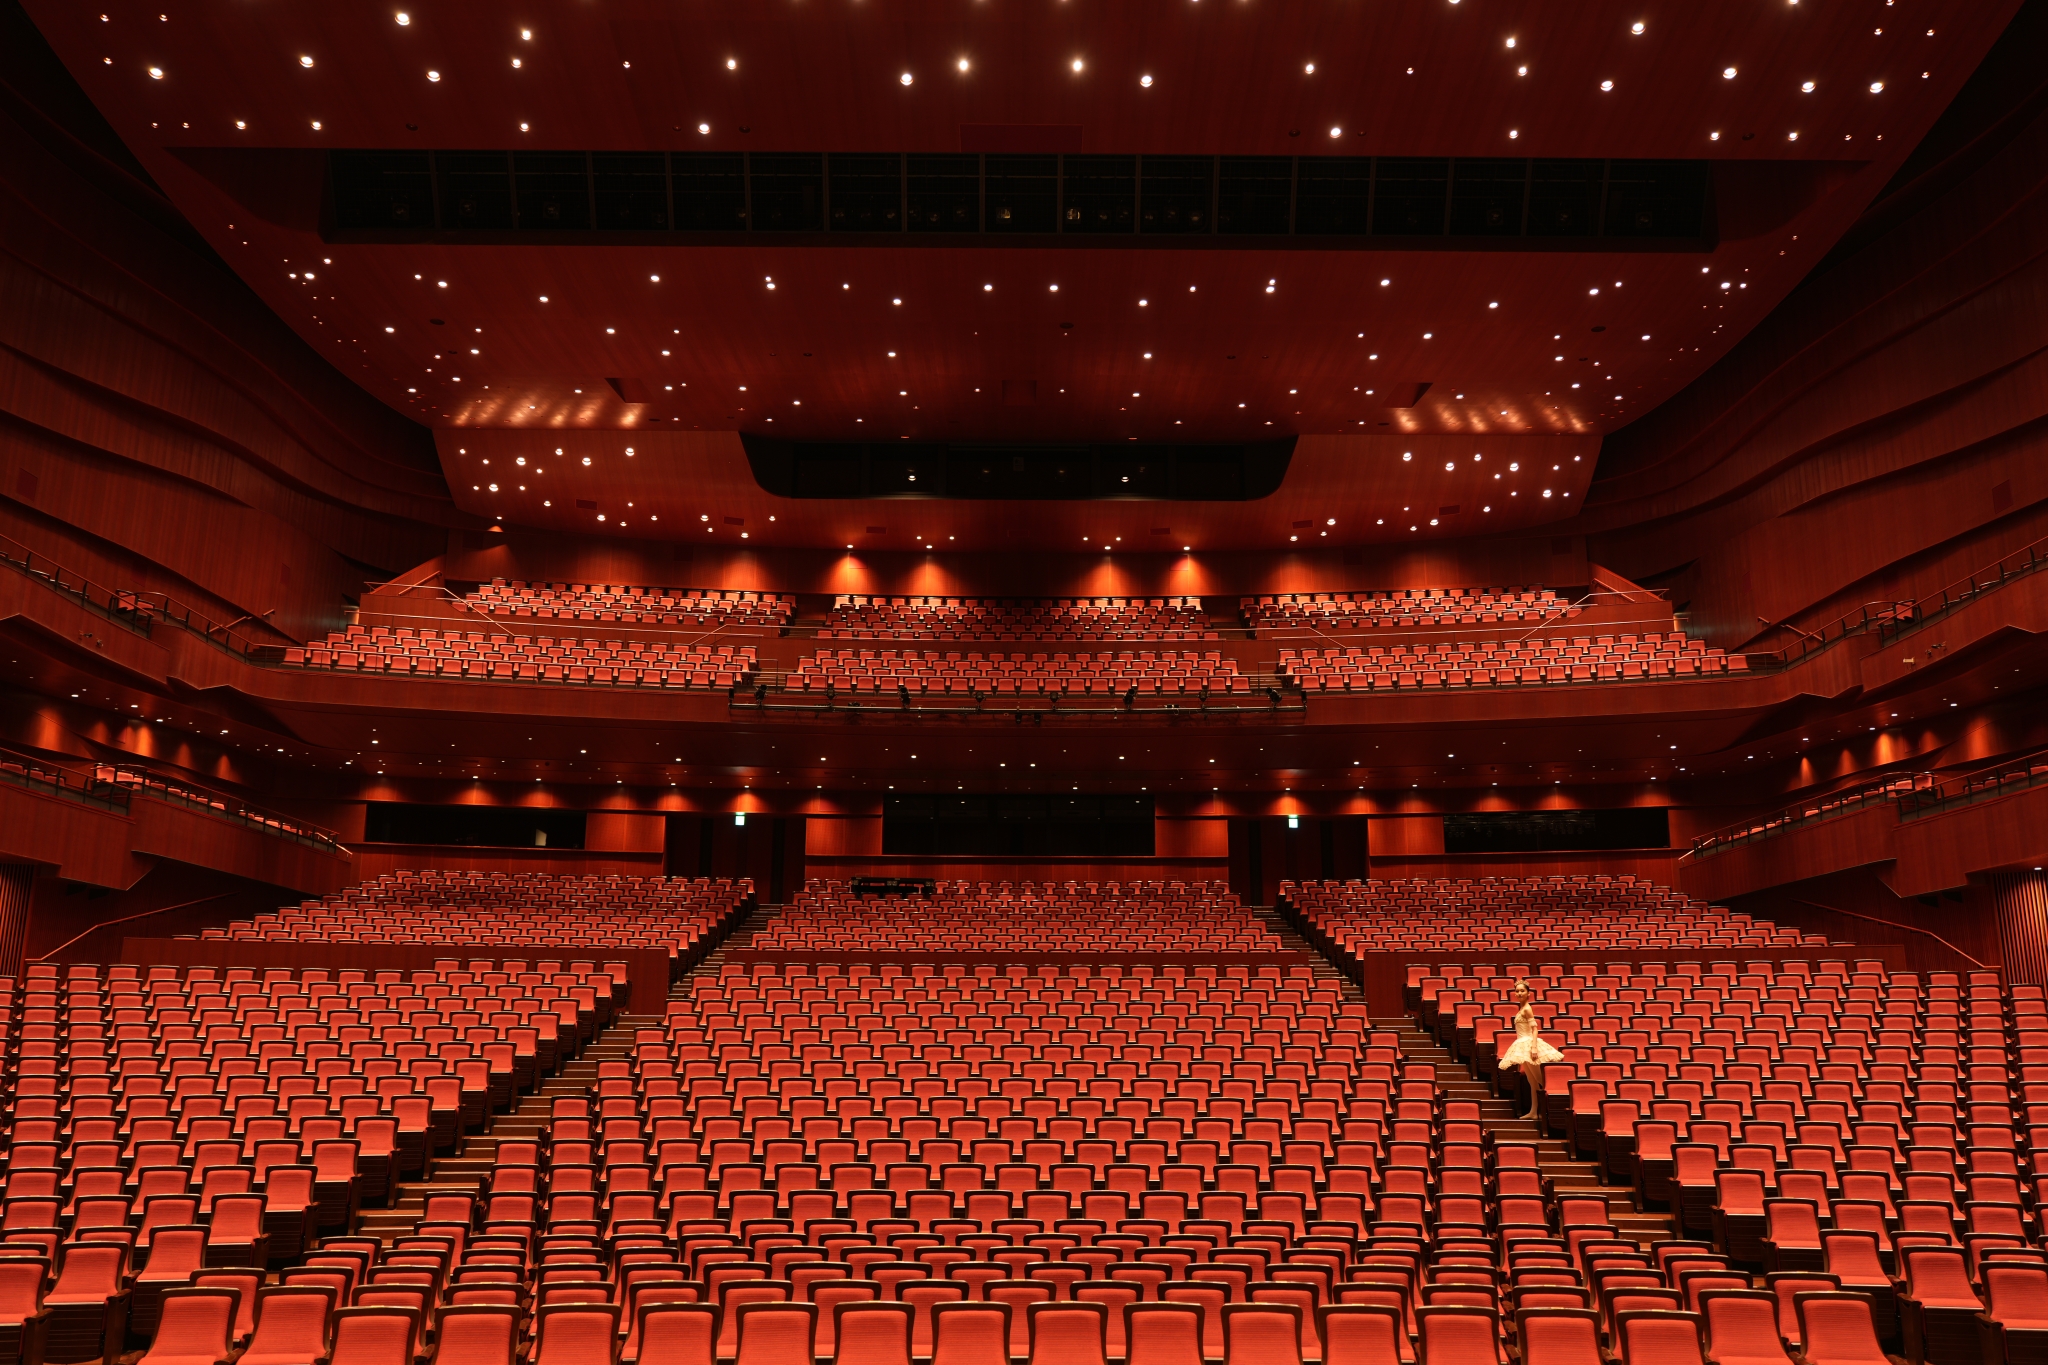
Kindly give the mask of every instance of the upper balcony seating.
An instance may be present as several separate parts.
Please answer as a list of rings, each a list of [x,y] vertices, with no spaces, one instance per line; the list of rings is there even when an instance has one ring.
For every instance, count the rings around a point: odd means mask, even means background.
[[[1250,695],[1250,681],[1238,672],[1237,663],[1218,652],[1130,650],[1098,654],[1055,652],[983,654],[979,652],[839,649],[805,656],[785,684],[789,690],[852,693],[958,694],[962,696],[1049,695],[1119,696],[1190,693],[1211,696]]]
[[[1693,953],[1736,949],[1796,949],[1828,946],[1828,940],[1693,900],[1671,887],[1630,876],[1578,876],[1281,883],[1280,892],[1311,927],[1340,952],[1488,952],[1541,953],[1523,946],[1531,937],[1561,952]],[[1516,926],[1504,941],[1502,926]]]
[[[501,943],[561,942],[583,948],[667,947],[672,958],[683,957],[740,911],[753,892],[750,880],[621,877],[412,870],[389,874],[330,895],[201,933],[203,938],[480,946]]]
[[[693,627],[736,625],[769,628],[784,626],[792,613],[791,599],[782,595],[744,590],[557,583],[533,583],[495,578],[465,599],[497,615],[525,619]]]
[[[1731,654],[1675,632],[1585,636],[1379,647],[1281,649],[1280,672],[1305,691],[1318,692],[1680,679],[1747,671],[1748,655]]]
[[[932,897],[858,897],[842,882],[816,879],[784,910],[750,937],[750,949],[931,952],[964,951],[1071,953],[1098,949],[1113,953],[1238,953],[1283,950],[1286,942],[1221,884],[1212,882],[1080,883],[940,883]]]
[[[844,595],[838,597],[818,638],[859,639],[1068,640],[1150,639],[1183,641],[1220,638],[1210,628],[1198,597],[1130,598],[1125,597],[1018,599]]]
[[[1550,589],[1449,587],[1400,589],[1371,592],[1280,593],[1243,599],[1241,607],[1246,623],[1254,628],[1335,630],[1396,629],[1513,623],[1557,623],[1575,618],[1580,611]]]
[[[538,682],[727,690],[747,680],[756,666],[754,646],[694,644],[688,646],[615,640],[514,636],[475,630],[352,626],[312,645],[285,649],[284,663],[308,668],[525,683]]]

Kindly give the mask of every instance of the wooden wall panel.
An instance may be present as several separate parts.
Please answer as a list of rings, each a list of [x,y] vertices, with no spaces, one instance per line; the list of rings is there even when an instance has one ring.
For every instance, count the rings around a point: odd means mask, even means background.
[[[23,951],[30,919],[35,875],[35,865],[24,863],[0,863],[0,976],[20,976],[22,967]]]
[[[2039,248],[2048,227],[2048,126],[2037,69],[2013,74],[2025,98],[1984,101],[1914,168],[1920,177],[1895,186],[1835,253],[1723,361],[1681,394],[1609,439],[1583,513],[1567,528],[1586,534],[1594,557],[1644,582],[1667,584],[1691,609],[1693,627],[1721,645],[1792,638],[1769,628],[1789,619],[1811,627],[1865,601],[1927,592],[2048,531],[2048,261]]]
[[[2035,984],[2048,983],[2048,877],[2032,871],[1989,879],[2002,964],[2008,982]]]
[[[1405,814],[1373,817],[1369,822],[1372,854],[1376,864],[1393,857],[1440,857],[1445,853],[1443,817],[1439,814]]]
[[[342,594],[359,592],[367,564],[394,571],[435,553],[455,515],[427,432],[373,399],[309,348],[226,267],[150,186],[17,103],[0,112],[0,531],[110,585],[171,591],[223,619],[266,613],[289,636],[327,629],[339,618]],[[0,58],[9,73],[34,56],[18,47]]]
[[[664,817],[658,814],[608,811],[591,811],[586,814],[585,848],[590,851],[641,854],[659,854],[663,847],[665,830]]]
[[[131,887],[113,891],[64,881],[47,873],[37,880],[25,947],[26,959],[68,962],[101,962],[114,960],[124,935],[188,935],[299,902],[301,892],[173,862],[156,864]]]
[[[1934,899],[1934,904],[1894,894],[1873,869],[1857,869],[1734,897],[1723,902],[1731,909],[1862,945],[1891,944],[1902,950],[1904,966],[1914,970],[1960,970],[2000,964],[2002,950],[1991,890],[1977,885]]]
[[[882,855],[882,821],[880,815],[854,815],[839,817],[810,817],[807,823],[806,845],[808,858],[821,859],[851,856],[873,857]]]

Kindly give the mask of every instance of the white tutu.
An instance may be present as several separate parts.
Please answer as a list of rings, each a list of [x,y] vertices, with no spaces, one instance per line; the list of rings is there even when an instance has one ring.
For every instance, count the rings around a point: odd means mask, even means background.
[[[1504,1070],[1514,1069],[1531,1062],[1549,1064],[1562,1060],[1562,1054],[1536,1034],[1532,1033],[1517,1037],[1502,1055],[1498,1068]]]

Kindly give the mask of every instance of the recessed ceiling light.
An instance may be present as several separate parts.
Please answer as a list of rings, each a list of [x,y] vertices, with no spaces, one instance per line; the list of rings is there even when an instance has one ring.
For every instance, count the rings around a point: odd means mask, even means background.
[[[1636,35],[1642,35],[1646,29],[1646,24],[1642,21],[1637,21],[1631,25],[1631,32]]]
[[[1153,76],[1146,74],[1140,77],[1140,85],[1144,88],[1150,88],[1153,83]]]
[[[1737,74],[1737,68],[1733,66],[1727,66],[1722,73],[1724,79],[1731,80],[1735,78]]]
[[[697,130],[702,136],[707,134],[712,130],[708,122],[700,122],[697,127]]]
[[[303,68],[311,68],[314,64],[314,58],[309,55],[302,55],[299,59],[300,63]]]
[[[899,80],[902,85],[908,86],[914,83],[914,77],[912,73],[905,71],[899,76]]]
[[[408,13],[401,11],[395,15],[395,22],[401,26],[406,26],[410,24],[410,17]]]
[[[726,62],[726,67],[729,71],[737,69],[737,59],[728,58]]]
[[[1083,60],[1079,58],[1074,58],[1071,63],[1072,72],[1079,73],[1084,70],[1084,64]]]

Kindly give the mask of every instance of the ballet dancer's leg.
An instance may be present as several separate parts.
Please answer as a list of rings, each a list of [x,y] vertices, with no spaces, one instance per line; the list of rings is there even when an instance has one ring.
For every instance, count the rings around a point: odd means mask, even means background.
[[[1542,1079],[1542,1066],[1534,1062],[1523,1062],[1521,1069],[1529,1088],[1529,1101],[1530,1111],[1520,1117],[1532,1120],[1538,1117]]]

